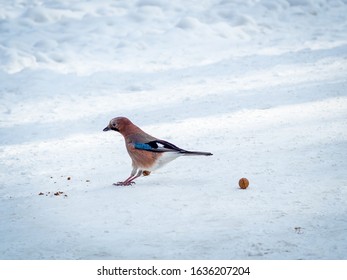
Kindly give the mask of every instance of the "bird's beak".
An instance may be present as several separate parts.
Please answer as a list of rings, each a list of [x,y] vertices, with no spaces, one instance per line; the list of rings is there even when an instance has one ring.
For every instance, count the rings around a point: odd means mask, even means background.
[[[104,128],[103,131],[109,131],[110,130],[109,126],[108,126]]]

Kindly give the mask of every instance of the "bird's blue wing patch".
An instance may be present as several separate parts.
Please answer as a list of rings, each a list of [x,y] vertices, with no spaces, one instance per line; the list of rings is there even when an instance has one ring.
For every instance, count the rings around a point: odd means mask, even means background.
[[[145,143],[134,143],[134,146],[136,149],[143,150],[160,153],[167,152],[171,152],[182,153],[186,152],[186,151],[166,141],[162,140],[155,140]]]
[[[134,147],[137,149],[142,150],[153,151],[153,149],[149,144],[143,143],[134,143]]]

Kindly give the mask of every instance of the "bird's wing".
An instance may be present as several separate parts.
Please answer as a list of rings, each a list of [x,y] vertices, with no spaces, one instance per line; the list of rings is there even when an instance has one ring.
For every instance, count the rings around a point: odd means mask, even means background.
[[[173,144],[163,140],[155,140],[153,141],[152,141],[144,143],[135,142],[134,145],[135,149],[144,150],[148,151],[161,153],[166,152],[172,152],[181,153],[185,153],[186,151],[174,145]]]

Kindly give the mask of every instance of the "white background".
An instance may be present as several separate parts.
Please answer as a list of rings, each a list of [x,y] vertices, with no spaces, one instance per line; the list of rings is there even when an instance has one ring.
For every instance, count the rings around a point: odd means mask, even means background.
[[[15,1],[0,1],[0,259],[33,259],[207,259],[282,260],[347,259],[346,231],[347,227],[347,141],[347,2],[341,0],[185,1],[136,0],[132,1]],[[120,134],[102,131],[112,117],[125,115],[148,133],[171,142],[184,149],[213,152],[213,157],[187,157],[178,159],[149,177],[140,178],[133,187],[114,187],[112,183],[126,179],[132,169]],[[247,177],[251,183],[247,190],[238,189],[238,179]]]

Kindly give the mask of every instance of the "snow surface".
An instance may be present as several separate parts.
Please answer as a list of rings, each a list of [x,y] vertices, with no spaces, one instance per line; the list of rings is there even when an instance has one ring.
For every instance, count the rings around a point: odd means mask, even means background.
[[[137,0],[117,1],[95,0],[13,0],[0,3],[0,259],[347,259],[347,7],[347,0],[223,0],[185,1]],[[150,134],[172,142],[182,148],[212,152],[212,157],[187,157],[178,159],[149,177],[140,178],[133,187],[114,187],[112,183],[127,178],[132,168],[121,135],[102,131],[112,117],[126,116]],[[238,181],[243,176],[251,181],[247,190],[238,189]]]

